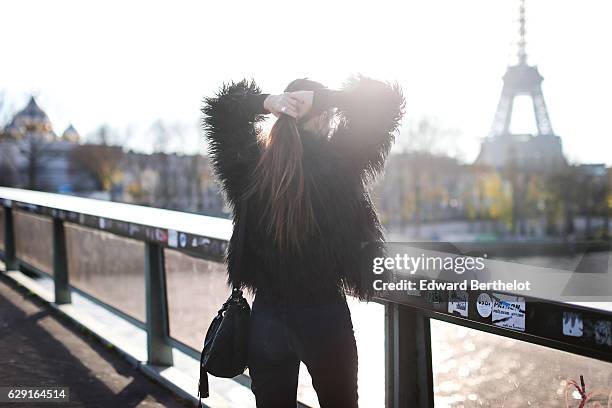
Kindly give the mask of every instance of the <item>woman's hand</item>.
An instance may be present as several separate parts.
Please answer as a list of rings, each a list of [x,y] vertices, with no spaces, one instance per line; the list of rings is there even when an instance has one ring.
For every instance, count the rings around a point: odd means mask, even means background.
[[[309,112],[312,107],[313,103],[314,91],[297,91],[289,93],[291,97],[298,101],[298,118],[302,118]]]
[[[285,114],[294,118],[298,118],[300,101],[289,93],[284,93],[279,95],[269,95],[264,101],[264,108],[278,117],[281,114]]]

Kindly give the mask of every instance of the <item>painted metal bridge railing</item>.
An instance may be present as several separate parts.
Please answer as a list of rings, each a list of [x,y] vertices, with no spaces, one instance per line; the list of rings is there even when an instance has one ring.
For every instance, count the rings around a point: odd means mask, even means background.
[[[172,338],[169,329],[165,251],[170,249],[216,263],[222,262],[231,232],[231,221],[222,219],[146,207],[8,188],[0,188],[0,201],[4,214],[4,247],[3,256],[7,271],[21,268],[16,248],[15,212],[27,212],[52,220],[52,262],[55,297],[55,304],[71,303],[71,273],[68,269],[68,258],[65,229],[67,224],[103,231],[144,243],[145,317],[143,326],[147,335],[147,359],[149,364],[160,366],[173,365],[172,347],[180,347],[196,358],[198,351]],[[576,313],[586,322],[602,322],[604,327],[612,327],[612,309],[609,304],[597,307],[526,298],[525,330],[517,331],[497,326],[476,313],[473,307],[464,315],[456,315],[422,295],[390,294],[382,294],[375,300],[385,305],[385,407],[433,407],[434,401],[430,317],[487,332],[607,361],[612,363],[612,346],[601,342],[597,338],[564,336],[561,329],[564,313]],[[469,291],[466,301],[475,305],[479,292]]]

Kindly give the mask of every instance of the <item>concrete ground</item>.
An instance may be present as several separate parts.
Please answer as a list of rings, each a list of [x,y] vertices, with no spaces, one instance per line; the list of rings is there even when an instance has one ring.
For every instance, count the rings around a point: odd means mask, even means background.
[[[114,351],[108,348],[57,314],[36,297],[29,295],[25,289],[18,287],[0,273],[0,387],[17,386],[31,386],[36,387],[53,386],[69,387],[70,402],[61,404],[43,403],[30,403],[6,404],[6,406],[77,407],[180,407],[190,406],[169,391],[152,381]]]

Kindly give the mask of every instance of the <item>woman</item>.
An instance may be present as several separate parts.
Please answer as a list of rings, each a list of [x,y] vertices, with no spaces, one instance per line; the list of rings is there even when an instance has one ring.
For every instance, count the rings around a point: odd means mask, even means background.
[[[262,94],[254,82],[245,80],[224,85],[216,97],[206,99],[202,110],[211,160],[234,214],[234,231],[227,255],[229,283],[252,291],[255,295],[251,315],[248,365],[258,408],[295,407],[300,361],[304,362],[310,373],[321,408],[357,407],[357,352],[350,314],[345,297],[346,293],[367,300],[372,294],[372,257],[382,255],[383,237],[381,227],[366,188],[369,181],[381,171],[403,113],[404,101],[400,87],[359,76],[351,78],[341,90],[332,90],[314,81],[301,78],[290,83],[282,95]],[[269,112],[278,117],[269,134],[262,134],[259,124]],[[247,239],[240,243],[239,227],[245,228]],[[243,265],[237,265],[237,247],[242,251]]]

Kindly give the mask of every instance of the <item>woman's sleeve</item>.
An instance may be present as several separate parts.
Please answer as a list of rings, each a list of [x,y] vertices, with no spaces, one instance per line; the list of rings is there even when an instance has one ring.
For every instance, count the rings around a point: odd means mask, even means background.
[[[398,127],[404,112],[405,101],[401,89],[398,84],[391,84],[375,80],[362,76],[350,78],[341,91],[321,91],[318,100],[316,90],[313,105],[321,104],[326,105],[332,104],[338,108],[338,124],[330,139],[330,146],[347,166],[365,177],[374,177],[383,169],[384,163],[394,140],[394,134]]]
[[[267,94],[261,94],[260,90],[254,81],[241,80],[243,81],[224,84],[215,97],[205,98],[202,107],[202,124],[208,143],[208,152],[213,168],[230,203],[235,205],[246,186],[259,158],[260,152],[257,140],[257,134],[260,130],[258,123],[262,120],[266,111],[263,107],[263,102]]]

